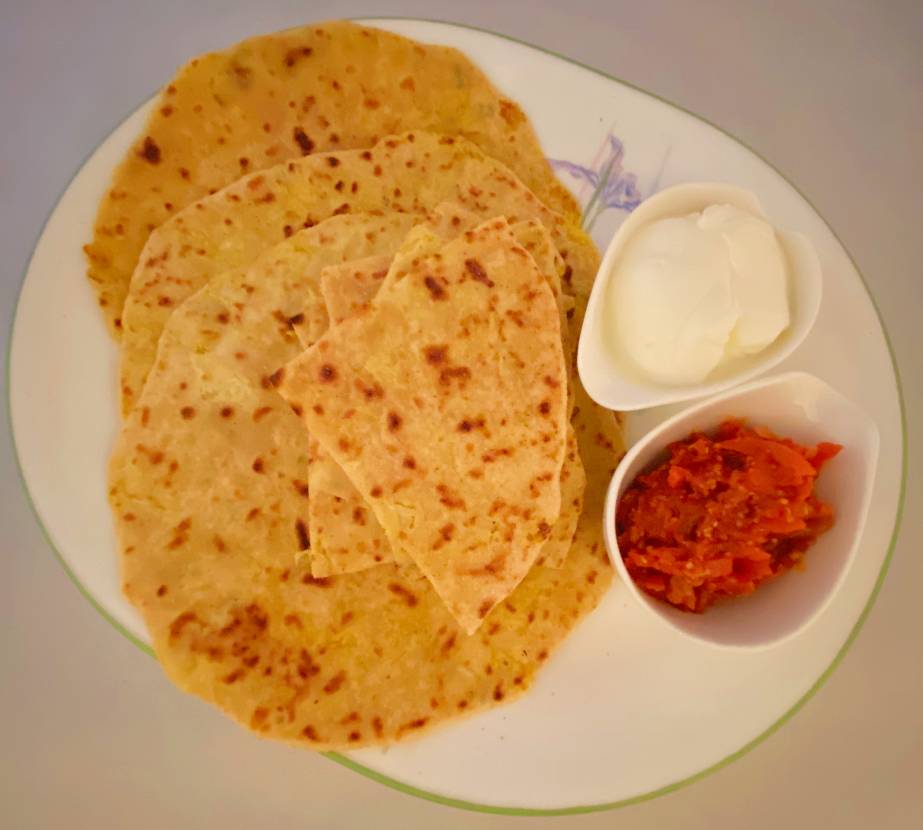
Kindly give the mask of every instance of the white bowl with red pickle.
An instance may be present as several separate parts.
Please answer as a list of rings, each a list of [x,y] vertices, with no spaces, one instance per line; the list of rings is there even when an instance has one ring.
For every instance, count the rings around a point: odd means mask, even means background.
[[[879,435],[876,425],[862,409],[814,375],[792,372],[752,382],[687,408],[648,433],[628,451],[611,478],[604,511],[604,532],[608,553],[628,593],[637,601],[639,607],[684,637],[712,646],[742,649],[758,649],[776,645],[801,633],[823,612],[843,580],[855,555],[869,508],[878,455]],[[828,441],[843,446],[840,452],[824,464],[814,486],[817,497],[834,508],[834,522],[805,553],[802,565],[760,585],[751,595],[718,601],[701,614],[685,611],[647,593],[634,580],[619,549],[615,512],[622,496],[638,475],[648,471],[666,459],[668,446],[696,432],[711,433],[728,418],[742,420],[750,427],[766,427],[779,438],[789,438],[806,447]]]

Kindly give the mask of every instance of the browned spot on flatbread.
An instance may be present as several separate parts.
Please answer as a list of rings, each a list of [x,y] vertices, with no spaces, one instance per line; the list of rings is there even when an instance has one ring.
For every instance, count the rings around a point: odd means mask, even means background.
[[[299,127],[295,127],[293,131],[293,137],[296,143],[299,147],[303,155],[311,153],[315,145],[313,141],[308,137],[303,128]]]
[[[433,275],[427,275],[424,279],[424,284],[429,292],[432,299],[436,301],[443,301],[447,299],[446,283]]]
[[[198,617],[194,612],[188,611],[180,614],[174,619],[169,628],[169,636],[171,641],[175,641],[182,635],[185,628],[191,624],[200,622]]]
[[[159,164],[161,160],[161,151],[158,145],[150,136],[146,136],[139,152],[139,156],[151,164]]]
[[[324,693],[328,694],[332,694],[339,691],[346,679],[346,672],[341,670],[324,685],[323,688]]]
[[[307,526],[303,520],[299,519],[295,523],[295,527],[299,548],[300,551],[310,550],[310,540]]]
[[[465,366],[451,366],[440,370],[439,381],[442,386],[450,386],[453,381],[457,381],[460,387],[464,387],[466,383],[472,376],[471,370]]]
[[[463,498],[454,490],[444,483],[440,483],[436,487],[440,503],[450,509],[466,510],[466,504]]]
[[[295,48],[287,51],[284,60],[285,66],[290,68],[295,66],[299,60],[305,57],[309,57],[313,52],[312,48],[308,47],[303,47],[301,48]]]
[[[419,729],[425,726],[429,719],[426,717],[420,717],[407,722],[401,725],[398,729],[398,735],[408,731]]]
[[[388,590],[405,601],[408,607],[415,607],[418,603],[418,599],[416,595],[402,584],[394,582],[388,585]]]
[[[447,359],[448,345],[433,345],[425,348],[424,353],[426,361],[432,365],[440,365],[446,362]]]
[[[475,259],[469,258],[464,261],[466,269],[473,279],[491,288],[496,285],[488,276],[486,271],[479,261]]]

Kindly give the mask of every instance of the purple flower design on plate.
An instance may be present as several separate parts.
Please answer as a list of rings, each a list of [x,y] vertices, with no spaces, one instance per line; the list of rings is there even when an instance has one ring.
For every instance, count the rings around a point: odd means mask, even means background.
[[[630,212],[639,205],[643,198],[637,183],[637,176],[623,169],[624,147],[622,141],[610,131],[591,167],[564,160],[548,159],[554,169],[565,172],[593,189],[584,209],[581,222],[588,232],[602,213],[607,210],[614,209]]]

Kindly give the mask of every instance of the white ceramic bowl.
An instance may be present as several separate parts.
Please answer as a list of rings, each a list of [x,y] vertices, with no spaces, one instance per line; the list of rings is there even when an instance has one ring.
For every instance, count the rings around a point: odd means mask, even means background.
[[[581,380],[590,397],[605,407],[620,411],[630,411],[693,399],[717,393],[762,374],[783,360],[805,339],[816,319],[822,296],[822,271],[813,245],[802,235],[777,228],[777,236],[789,263],[789,285],[790,325],[770,346],[755,355],[738,358],[716,369],[703,383],[687,385],[667,385],[644,380],[621,365],[605,335],[606,295],[612,273],[626,242],[641,225],[666,217],[687,215],[716,203],[731,204],[771,222],[753,192],[729,185],[714,183],[692,183],[666,188],[644,201],[624,222],[614,236],[604,256],[589,300],[578,346],[578,369]]]
[[[667,625],[695,639],[724,647],[759,648],[778,643],[800,632],[822,612],[841,583],[856,552],[867,515],[878,457],[879,433],[873,421],[860,408],[813,375],[795,372],[760,380],[692,406],[652,430],[628,451],[613,475],[608,491],[604,513],[604,533],[609,556],[626,586],[641,605]],[[833,527],[819,537],[805,557],[806,568],[787,573],[764,585],[748,597],[720,602],[702,614],[686,613],[648,595],[635,585],[622,560],[615,533],[615,511],[619,498],[637,475],[665,457],[666,446],[696,431],[711,431],[727,417],[743,418],[753,426],[766,426],[778,435],[809,445],[828,440],[843,445],[843,450],[825,465],[815,485],[819,497],[833,505],[836,519]]]

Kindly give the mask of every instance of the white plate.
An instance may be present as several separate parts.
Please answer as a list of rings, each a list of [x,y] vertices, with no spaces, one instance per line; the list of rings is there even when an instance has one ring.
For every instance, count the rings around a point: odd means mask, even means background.
[[[445,728],[420,741],[382,750],[366,750],[332,757],[376,779],[424,797],[473,808],[514,812],[598,810],[671,789],[733,758],[772,732],[821,684],[858,629],[884,575],[902,493],[904,439],[896,372],[879,318],[857,270],[829,227],[792,185],[744,145],[695,116],[600,73],[507,38],[448,24],[403,20],[374,24],[426,41],[460,47],[528,112],[550,157],[570,163],[559,165],[563,179],[585,201],[596,242],[603,249],[632,204],[655,188],[690,180],[726,181],[753,190],[780,225],[807,234],[816,245],[825,273],[825,297],[817,323],[806,343],[779,368],[811,371],[863,405],[875,421],[882,437],[879,473],[860,552],[839,593],[814,626],[784,646],[759,653],[730,653],[695,645],[656,622],[617,584],[541,674],[533,690],[519,701]],[[140,618],[120,594],[113,529],[106,500],[105,462],[116,431],[116,349],[108,337],[86,281],[81,247],[89,238],[96,207],[114,167],[142,127],[150,101],[119,125],[75,176],[49,218],[30,263],[18,304],[11,345],[11,421],[24,481],[49,541],[80,588],[122,631],[142,645],[148,639]],[[610,134],[619,138],[625,154],[616,165],[604,200],[593,199],[580,168],[601,170],[617,147]],[[673,413],[675,407],[637,413],[629,423],[634,436]]]

